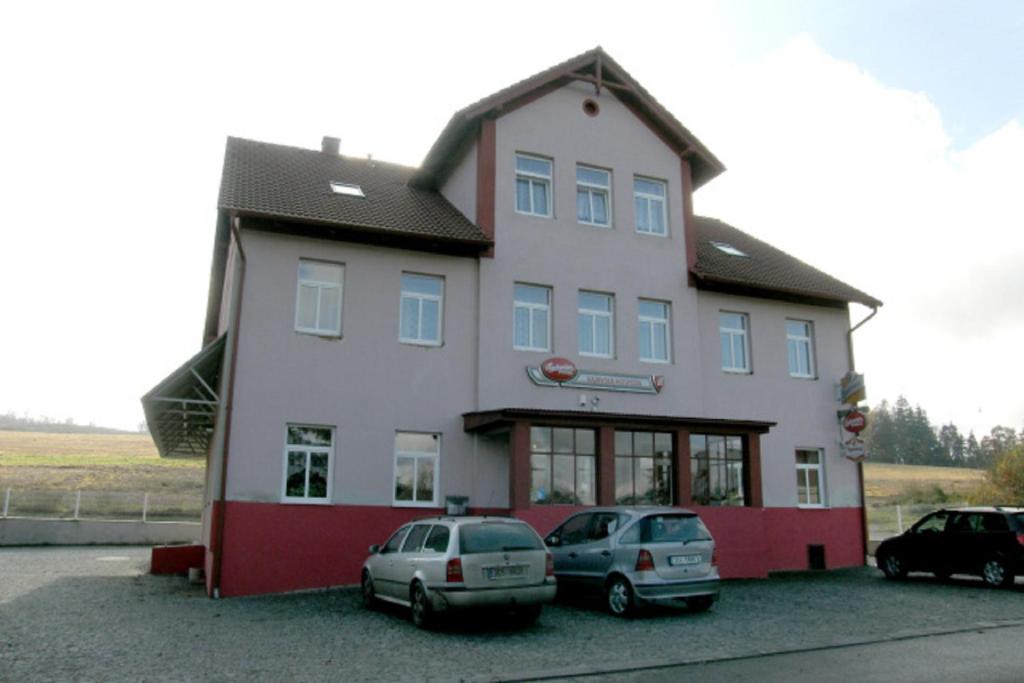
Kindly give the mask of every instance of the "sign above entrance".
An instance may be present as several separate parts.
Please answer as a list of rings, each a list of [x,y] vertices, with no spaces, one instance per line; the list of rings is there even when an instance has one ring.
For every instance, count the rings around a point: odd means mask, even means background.
[[[528,376],[533,383],[539,386],[553,387],[584,388],[594,390],[634,393],[658,394],[664,385],[664,377],[659,375],[629,375],[577,369],[574,363],[568,359],[555,357],[545,361],[538,367],[529,365],[526,369]]]

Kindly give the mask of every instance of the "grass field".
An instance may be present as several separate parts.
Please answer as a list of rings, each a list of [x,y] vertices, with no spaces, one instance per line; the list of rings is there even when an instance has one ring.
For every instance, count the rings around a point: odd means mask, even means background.
[[[984,479],[986,471],[974,469],[902,465],[883,463],[864,463],[865,493],[869,503],[898,503],[906,499],[908,493],[936,486],[940,487],[951,501],[963,501]]]

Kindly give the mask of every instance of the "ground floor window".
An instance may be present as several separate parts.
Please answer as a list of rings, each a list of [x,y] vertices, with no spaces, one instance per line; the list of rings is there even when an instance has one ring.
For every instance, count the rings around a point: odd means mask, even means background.
[[[796,466],[798,505],[805,506],[824,506],[823,482],[823,463],[820,449],[796,449]]]
[[[561,504],[594,505],[596,501],[596,467],[595,430],[583,429],[540,427],[531,427],[531,502],[535,504]]]
[[[331,465],[333,458],[333,428],[325,426],[303,425],[288,425],[286,434],[285,463],[286,471],[283,496],[287,501],[308,501],[323,502],[330,499]]]
[[[395,466],[394,505],[431,507],[438,505],[438,477],[440,450],[440,434],[405,432],[397,432],[395,440]]]
[[[674,454],[671,433],[615,431],[615,500],[617,505],[669,505],[673,504],[672,487],[672,465]]]
[[[690,441],[691,454],[692,498],[694,503],[700,505],[719,505],[740,506],[745,505],[744,478],[745,457],[744,442],[741,436],[705,434],[691,434]]]

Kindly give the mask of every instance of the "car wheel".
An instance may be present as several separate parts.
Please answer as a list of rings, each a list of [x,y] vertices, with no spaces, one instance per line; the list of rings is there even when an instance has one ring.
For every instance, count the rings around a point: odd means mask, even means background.
[[[982,573],[982,577],[987,585],[994,587],[1007,587],[1013,584],[1014,580],[1014,575],[1006,561],[1000,558],[992,558],[985,563]]]
[[[421,583],[418,581],[413,584],[411,591],[411,605],[412,619],[413,623],[417,628],[426,629],[430,627],[432,623],[432,610],[425,590]]]
[[[371,610],[375,605],[376,601],[375,588],[369,572],[364,571],[362,576],[361,585],[361,594],[363,607]]]
[[[621,617],[626,617],[631,616],[635,609],[633,592],[629,582],[622,576],[613,578],[607,585],[606,594],[606,605],[608,612],[614,616]]]
[[[907,572],[907,568],[901,557],[896,552],[882,557],[880,562],[881,568],[886,577],[890,579],[901,579],[906,577]]]
[[[707,611],[712,607],[714,600],[712,596],[699,596],[686,599],[687,607],[692,612],[703,612]]]
[[[514,618],[517,625],[525,627],[529,626],[535,623],[541,615],[542,609],[542,605],[532,605],[518,608],[515,613]]]

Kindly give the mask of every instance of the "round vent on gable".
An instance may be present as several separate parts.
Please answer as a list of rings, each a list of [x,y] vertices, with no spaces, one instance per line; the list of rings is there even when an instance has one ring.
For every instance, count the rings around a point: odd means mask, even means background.
[[[582,107],[584,112],[589,116],[594,117],[598,115],[600,110],[597,102],[589,98],[583,101]]]

